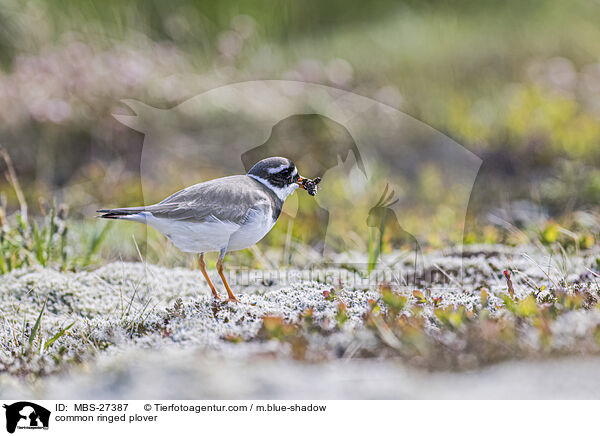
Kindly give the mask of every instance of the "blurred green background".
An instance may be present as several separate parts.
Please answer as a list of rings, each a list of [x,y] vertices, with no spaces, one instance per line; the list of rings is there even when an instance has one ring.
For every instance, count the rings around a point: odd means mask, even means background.
[[[94,245],[104,224],[90,219],[96,206],[136,204],[143,202],[138,167],[144,136],[118,123],[111,114],[128,112],[119,102],[124,97],[166,109],[217,86],[252,79],[291,79],[326,84],[373,98],[405,112],[443,132],[484,160],[469,206],[465,242],[561,244],[577,250],[593,247],[600,231],[600,1],[466,1],[418,0],[361,2],[357,1],[182,1],[0,0],[0,143],[10,154],[32,216],[49,223],[52,201],[69,207],[71,251],[91,250],[105,259],[136,259],[138,255],[130,234],[135,236],[148,260],[177,264],[190,261],[172,249],[153,232],[146,243],[143,227],[126,224],[112,227],[103,244]],[[448,229],[461,230],[460,224],[428,225],[445,219],[442,201],[433,194],[430,209],[410,217],[431,230],[426,242],[435,249],[446,245]],[[6,197],[2,204],[3,234],[10,235],[19,208],[14,188],[2,178],[0,188]],[[285,215],[268,238],[265,246],[281,247],[291,240],[302,242],[301,219],[290,234]],[[443,180],[426,174],[423,191],[433,191]],[[253,251],[236,255],[254,261],[260,255]],[[16,236],[36,240],[25,231],[14,230]]]

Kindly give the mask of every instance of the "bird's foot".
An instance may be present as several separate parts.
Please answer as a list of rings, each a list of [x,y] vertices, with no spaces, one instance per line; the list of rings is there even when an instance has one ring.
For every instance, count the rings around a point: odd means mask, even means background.
[[[227,302],[232,302],[239,303],[239,300],[234,296],[228,298]]]

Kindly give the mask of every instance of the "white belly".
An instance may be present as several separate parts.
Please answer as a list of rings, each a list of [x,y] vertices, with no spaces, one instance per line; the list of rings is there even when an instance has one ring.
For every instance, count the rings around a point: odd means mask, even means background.
[[[257,243],[270,231],[275,223],[270,215],[252,211],[243,225],[222,221],[195,222],[172,220],[154,217],[151,213],[143,212],[127,218],[133,221],[144,222],[165,235],[180,251],[197,253],[219,251],[225,248],[229,251],[245,249]]]
[[[229,240],[232,234],[236,232],[241,226],[230,222],[213,221],[215,222],[195,222],[171,220],[160,218],[156,218],[150,215],[146,217],[146,223],[165,235],[178,248],[184,252],[192,252],[197,253],[204,252],[219,251],[228,245]]]
[[[271,230],[275,223],[270,213],[264,214],[256,212],[252,214],[242,226],[231,235],[228,246],[228,251],[233,251],[247,248],[255,244],[259,241]]]

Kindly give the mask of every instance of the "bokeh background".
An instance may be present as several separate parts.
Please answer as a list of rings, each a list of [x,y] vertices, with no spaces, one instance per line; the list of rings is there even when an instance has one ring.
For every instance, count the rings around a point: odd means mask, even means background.
[[[567,250],[581,250],[595,245],[600,229],[600,3],[596,1],[446,1],[438,0],[298,2],[226,1],[109,1],[0,0],[0,143],[10,156],[28,211],[30,224],[22,223],[23,199],[19,202],[14,177],[0,179],[3,234],[0,268],[4,271],[36,260],[61,262],[65,268],[116,259],[135,260],[140,258],[163,264],[189,264],[191,260],[163,241],[161,236],[138,225],[123,224],[109,229],[93,218],[96,207],[144,204],[148,197],[141,187],[140,164],[145,136],[117,121],[112,114],[132,114],[122,99],[136,100],[166,110],[210,89],[244,80],[277,79],[307,81],[343,89],[383,102],[435,128],[481,158],[483,162],[471,196],[466,224],[450,213],[445,176],[433,170],[417,174],[404,200],[409,210],[411,195],[418,197],[420,206],[403,218],[422,229],[423,249],[447,247],[459,234],[465,243],[559,244]],[[240,263],[261,264],[269,248],[283,250],[283,263],[293,261],[293,252],[315,248],[303,237],[314,221],[295,217],[293,229],[285,215],[258,249],[234,254]],[[384,235],[384,253],[411,240]],[[156,201],[180,186],[157,187],[150,200]],[[341,229],[356,219],[351,212],[334,225]],[[22,239],[30,254],[14,249]],[[307,204],[301,210],[308,215],[317,213]],[[208,175],[215,177],[225,172],[215,167]],[[57,234],[53,245],[40,242]],[[0,166],[7,173],[6,158]]]

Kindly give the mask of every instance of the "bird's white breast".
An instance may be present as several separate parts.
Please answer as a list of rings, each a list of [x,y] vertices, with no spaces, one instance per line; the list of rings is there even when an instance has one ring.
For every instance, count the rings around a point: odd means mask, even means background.
[[[251,209],[244,223],[231,235],[228,246],[228,250],[231,251],[239,250],[247,248],[255,244],[263,238],[272,228],[276,222],[272,217],[272,213],[270,210],[264,211],[263,210]]]
[[[172,220],[154,217],[151,213],[146,212],[140,213],[135,221],[144,222],[165,235],[183,252],[204,252],[219,251],[225,247],[229,251],[245,249],[257,243],[271,230],[275,223],[270,211],[251,209],[245,222],[241,225],[230,222],[219,221],[195,222]]]
[[[182,220],[173,220],[153,217],[151,213],[144,212],[146,224],[150,225],[170,239],[181,251],[198,253],[203,252],[219,251],[223,248],[228,246],[231,235],[235,233],[241,226],[234,223],[216,220],[203,222],[193,222]]]

